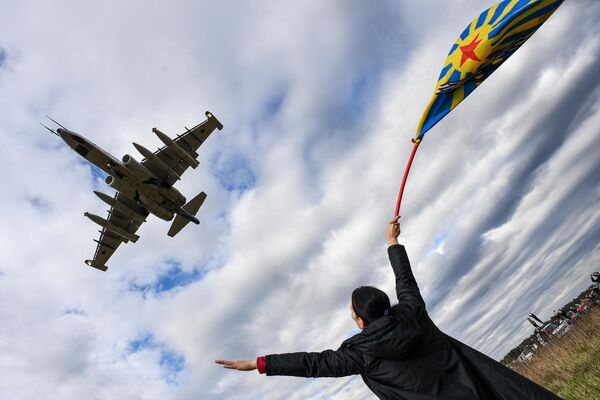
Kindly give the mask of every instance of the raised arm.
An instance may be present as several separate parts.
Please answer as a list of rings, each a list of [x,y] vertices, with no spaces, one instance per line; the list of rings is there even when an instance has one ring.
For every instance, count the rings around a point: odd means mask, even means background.
[[[412,272],[408,256],[404,247],[398,243],[397,239],[400,233],[399,218],[401,217],[397,217],[388,223],[386,235],[388,246],[388,255],[395,275],[396,283],[396,292],[399,304],[406,305],[415,308],[425,310],[425,304],[420,293],[418,286]]]

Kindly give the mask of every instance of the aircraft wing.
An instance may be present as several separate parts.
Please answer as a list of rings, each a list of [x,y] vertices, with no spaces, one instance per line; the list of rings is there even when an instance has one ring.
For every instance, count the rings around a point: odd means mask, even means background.
[[[107,220],[109,224],[112,224],[112,231],[110,225],[103,226],[101,231],[99,240],[94,240],[98,244],[92,260],[86,260],[87,265],[103,271],[107,271],[106,263],[122,242],[130,242],[124,235],[114,232],[119,229],[124,230],[126,234],[133,236],[137,240],[136,232],[149,214],[146,210],[138,206],[136,203],[119,192],[117,192],[114,199],[119,205],[118,207],[111,206]],[[127,209],[132,209],[128,213]],[[123,205],[127,206],[124,209]]]
[[[153,156],[158,157],[159,161],[153,161],[154,157],[150,158],[144,158],[141,163],[152,171],[159,172],[166,181],[172,186],[190,166],[196,167],[198,154],[196,151],[215,129],[221,130],[223,126],[212,113],[206,111],[207,120],[190,129],[186,128],[186,132],[174,139],[161,140],[171,142],[163,147],[154,152]],[[163,135],[162,132],[152,129],[155,133]],[[185,151],[186,154],[182,154],[181,150]],[[169,171],[164,169],[169,167]]]

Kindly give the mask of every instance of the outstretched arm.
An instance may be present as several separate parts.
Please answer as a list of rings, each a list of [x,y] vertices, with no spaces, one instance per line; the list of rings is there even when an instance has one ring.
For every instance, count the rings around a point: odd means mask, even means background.
[[[330,350],[326,350],[322,352],[306,352],[279,354],[273,354],[265,356],[266,362],[266,371],[267,375],[280,375],[304,377],[339,377],[360,374],[365,371],[365,360],[361,354],[346,347],[342,347],[336,351]]]
[[[224,366],[224,368],[240,370],[241,371],[251,371],[258,368],[261,373],[266,372],[267,375],[281,375],[303,377],[339,377],[363,373],[365,369],[365,361],[362,355],[347,348],[342,347],[336,351],[330,350],[326,350],[322,352],[306,352],[275,354],[268,355],[264,357],[260,357],[255,360],[243,360],[237,361],[217,360],[216,363]],[[262,366],[256,364],[262,362]]]
[[[422,298],[415,279],[412,272],[408,256],[404,247],[398,243],[397,239],[400,233],[399,221],[400,217],[398,216],[388,223],[386,235],[388,246],[388,253],[395,276],[396,280],[396,291],[399,304],[407,305],[419,309],[425,310],[425,304]]]

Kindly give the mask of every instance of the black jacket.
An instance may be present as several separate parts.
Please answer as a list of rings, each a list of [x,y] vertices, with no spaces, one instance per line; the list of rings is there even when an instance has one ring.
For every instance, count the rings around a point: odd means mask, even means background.
[[[416,320],[416,324],[401,324],[390,314],[368,324],[362,332],[344,341],[338,351],[328,350],[318,353],[296,353],[266,355],[266,375],[284,375],[306,377],[337,377],[360,374],[368,387],[381,399],[428,400],[432,399],[463,400],[510,400],[560,399],[557,396],[492,359],[441,332],[429,317],[412,272],[406,251],[402,245],[389,246],[388,252],[396,280],[396,289],[399,305]]]

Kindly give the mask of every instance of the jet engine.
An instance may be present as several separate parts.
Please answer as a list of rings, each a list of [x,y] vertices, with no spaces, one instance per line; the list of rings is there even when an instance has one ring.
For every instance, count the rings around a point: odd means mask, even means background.
[[[140,180],[145,181],[149,179],[157,179],[157,177],[149,170],[130,155],[129,154],[125,154],[122,159],[125,166]]]
[[[125,185],[118,179],[111,175],[110,175],[106,177],[105,181],[107,185],[116,190],[126,195],[130,192],[130,188]]]

